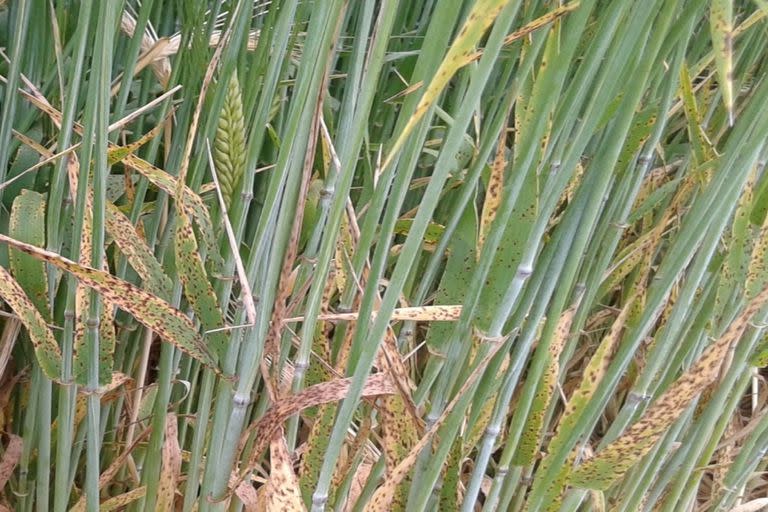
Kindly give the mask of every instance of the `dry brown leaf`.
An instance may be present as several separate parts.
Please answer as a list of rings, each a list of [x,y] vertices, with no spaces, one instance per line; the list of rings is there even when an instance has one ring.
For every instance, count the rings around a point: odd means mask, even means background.
[[[99,512],[110,512],[114,510],[121,510],[130,503],[145,496],[146,492],[146,486],[142,486],[113,497],[103,502],[99,506]]]
[[[243,504],[246,512],[259,512],[264,509],[263,491],[259,492],[247,481],[243,481],[235,487],[235,493],[238,498]]]
[[[23,442],[22,438],[13,434],[9,434],[9,441],[0,460],[0,491],[4,488],[20,459],[22,454]]]
[[[344,378],[321,383],[307,388],[300,393],[280,400],[272,406],[262,418],[254,422],[246,429],[241,438],[240,447],[244,446],[251,434],[255,433],[256,440],[244,472],[245,475],[255,466],[257,461],[268,445],[275,434],[287,418],[307,408],[341,400],[346,397],[351,383],[351,378]],[[362,392],[362,397],[366,397],[395,394],[397,391],[388,374],[378,373],[368,377]],[[241,475],[240,480],[245,477]]]
[[[759,512],[765,510],[768,505],[768,498],[759,498],[742,504],[735,507],[730,510],[730,512]]]
[[[367,481],[373,467],[373,463],[364,459],[359,465],[353,477],[349,492],[343,508],[343,512],[352,512],[353,508],[361,494],[365,484]]]

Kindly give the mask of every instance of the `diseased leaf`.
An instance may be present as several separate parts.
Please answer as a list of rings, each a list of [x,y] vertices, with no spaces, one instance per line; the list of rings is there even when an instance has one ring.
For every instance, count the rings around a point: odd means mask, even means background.
[[[174,510],[174,500],[181,469],[181,449],[179,445],[177,420],[176,415],[172,413],[168,413],[166,419],[165,438],[162,449],[162,467],[158,489],[158,493],[156,505],[157,510]]]
[[[440,497],[438,510],[445,512],[452,512],[460,510],[458,507],[460,502],[459,495],[459,487],[461,483],[460,479],[463,454],[463,438],[458,435],[453,444],[447,460],[443,478],[443,484],[440,493]]]
[[[388,470],[394,469],[408,454],[412,448],[418,441],[418,433],[411,415],[402,397],[400,394],[382,398],[379,407],[382,431],[384,456]],[[410,476],[406,476],[395,491],[391,505],[391,511],[406,511],[406,503],[411,482]]]
[[[458,320],[463,306],[457,305],[436,305],[434,306],[420,306],[400,308],[396,308],[393,312],[390,318],[391,321],[412,321],[435,322],[445,322]],[[348,313],[331,313],[318,315],[316,319],[324,321],[354,321],[358,319],[358,312],[352,312]],[[302,321],[305,317],[293,317],[284,319],[285,323]],[[375,318],[376,311],[371,314]]]
[[[407,477],[421,452],[432,442],[434,436],[456,406],[465,393],[471,388],[504,343],[498,342],[489,352],[484,359],[480,361],[451,401],[445,408],[440,416],[423,435],[407,455],[393,470],[389,472],[386,479],[373,495],[366,510],[373,512],[382,512],[388,510],[400,485]]]
[[[111,160],[122,162],[124,166],[137,171],[150,181],[154,185],[176,199],[178,186],[175,178],[164,171],[143,160],[132,153],[135,149],[132,145],[130,149],[121,151],[117,145],[110,143],[108,151],[113,151]],[[215,233],[209,213],[201,198],[191,190],[188,186],[184,185],[181,190],[185,210],[194,219],[200,230],[202,241],[208,253],[208,257],[214,266],[221,266],[221,257],[217,250]],[[31,92],[21,91],[19,92],[34,105],[49,116],[55,124],[60,125],[63,115],[47,101],[38,90],[33,88]],[[81,136],[83,133],[83,126],[77,123],[73,123],[73,130]],[[116,159],[122,157],[121,161]]]
[[[435,304],[457,304],[461,303],[468,288],[471,272],[475,264],[475,250],[477,231],[477,213],[472,203],[464,211],[457,227],[447,247],[448,257],[435,297]],[[429,349],[436,352],[440,351],[447,341],[454,327],[450,324],[442,323],[434,323],[429,325],[425,341]]]
[[[27,296],[24,291],[5,268],[0,267],[0,296],[15,312],[28,332],[33,344],[36,356],[41,368],[47,377],[53,380],[58,380],[61,376],[62,355],[58,345],[53,335],[41,314]]]
[[[188,215],[193,218],[200,231],[202,243],[206,250],[208,259],[212,261],[214,267],[220,267],[222,258],[219,254],[212,222],[208,211],[202,199],[187,186],[183,186],[180,199],[177,192],[178,186],[176,179],[162,170],[131,154],[122,161],[124,165],[139,172],[153,184],[177,200],[181,202],[181,206]]]
[[[536,474],[545,474],[552,465],[552,454],[562,450],[565,445],[565,438],[572,429],[576,428],[580,419],[606,372],[614,352],[620,341],[622,333],[628,317],[632,310],[634,300],[629,300],[614,322],[609,332],[603,339],[584,370],[580,385],[569,399],[554,435],[547,448],[547,452],[540,464]],[[552,511],[559,510],[563,495],[575,456],[572,452],[565,464],[561,465],[556,477],[552,479],[535,478],[529,496],[529,500],[535,497],[545,496],[540,502],[549,504],[545,510]],[[526,502],[525,510],[530,511],[529,502]]]
[[[113,237],[123,253],[128,257],[129,262],[145,282],[150,291],[166,299],[170,293],[170,280],[164,275],[161,267],[133,226],[114,204],[106,202],[106,232]],[[75,382],[86,386],[89,363],[89,354],[85,347],[86,316],[89,310],[90,298],[87,291],[80,285],[76,293],[76,324],[74,342],[74,353],[73,370]],[[116,344],[116,338],[113,325],[113,306],[108,303],[103,304],[99,327],[99,380],[101,385],[107,384],[111,377],[113,355]],[[93,191],[90,187],[87,192],[80,246],[79,263],[87,267],[90,261],[92,249],[92,225]],[[159,133],[159,128],[155,128],[137,142],[122,152],[116,152],[119,148],[108,149],[108,158],[110,165],[134,151],[145,142]],[[80,168],[76,155],[72,154],[67,161],[67,171],[72,199],[78,183]],[[36,145],[35,149],[44,157],[49,158],[54,155],[44,147]],[[11,231],[11,237],[24,241],[21,237],[15,235]],[[103,270],[109,270],[105,262]]]
[[[507,150],[506,145],[506,130],[500,138],[488,181],[480,222],[479,232],[477,246],[478,253],[481,250],[492,222],[501,203],[504,181],[504,173],[508,163],[506,154]]]
[[[113,203],[107,203],[106,216],[106,230],[113,238],[120,250],[127,258],[129,263],[141,278],[147,291],[165,299],[169,299],[172,289],[172,284],[159,262],[147,245],[144,239],[125,215]]]
[[[324,458],[335,419],[337,404],[331,403],[320,406],[314,415],[314,420],[306,442],[306,449],[302,457],[299,472],[299,485],[305,505],[311,506],[311,499]]]
[[[568,339],[572,322],[577,310],[577,306],[573,306],[562,313],[555,330],[552,340],[548,349],[546,365],[542,377],[537,384],[537,389],[519,445],[513,459],[513,464],[521,466],[528,466],[534,462],[544,435],[544,421],[546,412],[555,393],[560,372],[559,357]]]
[[[753,353],[749,360],[749,364],[756,367],[763,367],[768,366],[768,336],[764,336],[762,340],[758,344],[753,351]]]
[[[536,30],[556,21],[557,19],[579,7],[580,3],[579,1],[572,1],[553,10],[528,23],[520,29],[505,37],[504,44],[508,45],[515,41],[520,39],[530,34]]]
[[[146,492],[146,486],[141,486],[106,500],[99,505],[99,512],[109,512],[115,510],[122,510],[127,505],[145,496]]]
[[[688,125],[688,131],[694,153],[699,163],[703,163],[715,157],[715,153],[701,124],[702,120],[700,115],[687,65],[684,62],[680,70],[680,90],[683,102],[682,101]]]
[[[287,397],[274,404],[263,417],[252,424],[244,431],[241,440],[241,446],[253,431],[256,439],[247,468],[252,468],[284,421],[289,417],[307,408],[338,401],[346,397],[352,379],[347,378],[326,382],[307,388],[298,394]],[[378,373],[368,377],[362,392],[363,397],[395,394],[397,390],[386,373]]]
[[[224,317],[219,307],[215,293],[211,285],[199,254],[196,240],[190,219],[182,209],[178,207],[177,212],[175,239],[174,247],[178,274],[184,286],[185,294],[206,331],[220,329],[225,326]],[[221,361],[226,355],[228,335],[223,331],[219,330],[206,335],[212,351]]]
[[[38,247],[45,247],[45,198],[42,194],[29,190],[23,190],[14,200],[11,210],[9,225],[9,234],[14,238]],[[48,298],[48,273],[44,263],[24,253],[14,249],[9,249],[9,260],[11,273],[28,296],[37,309],[46,320],[50,320],[51,310]]]
[[[145,144],[155,138],[163,130],[165,126],[163,122],[160,122],[147,133],[134,142],[124,146],[110,145],[107,151],[107,160],[108,166],[111,166],[122,161],[130,155],[134,153]],[[170,111],[166,118],[167,120],[174,111]]]
[[[276,434],[270,442],[271,466],[264,497],[267,510],[302,511],[306,509],[302,500],[298,480],[295,474],[286,443],[282,435]]]
[[[99,488],[102,489],[108,484],[112,482],[120,469],[124,467],[125,461],[139,443],[144,441],[151,431],[148,429],[142,432],[134,439],[132,444],[126,448],[119,456],[114,459],[110,465],[99,477]],[[85,512],[86,508],[86,496],[83,494],[75,505],[71,508],[69,512]],[[131,501],[144,495],[145,487],[143,486],[125,494],[115,497],[115,499],[125,496],[135,496]],[[109,505],[102,502],[100,510]],[[128,499],[127,497],[120,499]]]
[[[424,234],[424,243],[428,246],[433,246],[438,243],[444,231],[445,227],[439,224],[432,222],[430,222]],[[413,223],[413,219],[400,219],[395,223],[394,230],[394,234],[406,235],[408,234]]]
[[[506,226],[501,242],[497,248],[493,263],[481,295],[478,322],[481,330],[488,330],[497,304],[501,303],[508,287],[508,275],[516,270],[522,261],[525,245],[537,215],[539,207],[539,185],[536,170],[532,168],[525,178],[510,219]]]
[[[653,403],[640,420],[634,424],[620,437],[591,459],[580,466],[571,474],[570,483],[575,486],[601,490],[605,490],[615,481],[620,478],[649,452],[661,436],[685,411],[695,397],[710,386],[717,378],[731,346],[738,341],[748,326],[750,320],[768,301],[768,289],[765,289],[750,302],[741,314],[718,340],[706,348],[704,352],[694,364],[681,376]]]
[[[130,313],[141,323],[155,332],[160,336],[205,365],[210,367],[219,373],[214,356],[208,349],[188,318],[165,301],[123,280],[102,271],[80,265],[56,254],[13,239],[0,234],[0,240],[26,253],[34,256],[72,274],[82,283],[100,293],[104,298]]]
[[[23,441],[21,437],[13,434],[9,434],[9,441],[3,452],[2,459],[0,459],[0,490],[4,489],[6,484],[13,473],[14,469],[19,462],[22,455]]]

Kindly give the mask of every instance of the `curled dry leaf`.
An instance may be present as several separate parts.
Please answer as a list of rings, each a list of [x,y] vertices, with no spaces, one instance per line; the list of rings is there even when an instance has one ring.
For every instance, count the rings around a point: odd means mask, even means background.
[[[273,405],[262,418],[250,425],[243,434],[241,438],[242,447],[253,432],[256,438],[245,473],[255,466],[255,463],[266,448],[275,434],[287,418],[307,408],[338,401],[346,398],[352,378],[346,378],[321,383],[310,387],[298,394],[284,398]],[[378,373],[368,377],[362,392],[363,397],[390,395],[397,393],[397,389],[392,383],[389,376],[383,373]]]

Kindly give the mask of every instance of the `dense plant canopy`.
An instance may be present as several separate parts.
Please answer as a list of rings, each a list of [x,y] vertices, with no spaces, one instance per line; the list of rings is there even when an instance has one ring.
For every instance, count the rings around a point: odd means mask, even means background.
[[[768,300],[768,2],[760,0],[284,0],[259,1],[11,0],[0,3],[0,348],[0,511],[307,510],[746,511],[768,505],[768,389],[766,385]]]

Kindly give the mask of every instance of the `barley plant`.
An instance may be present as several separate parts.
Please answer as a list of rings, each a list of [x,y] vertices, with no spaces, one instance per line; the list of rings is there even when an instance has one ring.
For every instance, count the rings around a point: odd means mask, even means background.
[[[768,2],[764,0],[5,0],[0,6],[0,511],[423,511],[756,511],[768,506],[768,100]]]

